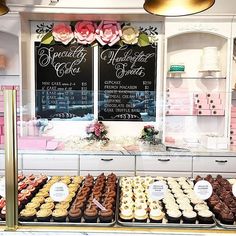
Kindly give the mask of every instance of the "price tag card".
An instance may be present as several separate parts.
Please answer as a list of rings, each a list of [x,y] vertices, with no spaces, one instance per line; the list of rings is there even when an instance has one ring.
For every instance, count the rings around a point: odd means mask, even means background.
[[[233,194],[236,198],[236,182],[234,185],[233,183],[232,190]]]
[[[165,195],[168,188],[166,184],[160,181],[156,181],[158,182],[155,182],[149,186],[149,195],[151,199],[155,200],[159,200],[163,199]]]
[[[0,196],[4,197],[5,199],[5,194],[6,196],[5,191],[5,186],[3,185],[1,186],[0,187]]]
[[[205,200],[209,198],[212,194],[213,188],[212,190],[212,186],[208,181],[204,180],[201,180],[197,182],[194,187],[194,191],[195,193],[200,199]]]
[[[61,182],[56,182],[58,183],[53,184],[50,189],[50,196],[54,201],[59,202],[64,201],[67,197],[69,194],[69,190],[66,184],[65,184]]]

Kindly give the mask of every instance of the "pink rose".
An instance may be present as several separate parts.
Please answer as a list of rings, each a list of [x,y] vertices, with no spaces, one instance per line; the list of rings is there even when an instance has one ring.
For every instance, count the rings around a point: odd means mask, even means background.
[[[83,22],[78,22],[75,26],[75,30],[74,35],[77,40],[78,43],[83,44],[91,44],[95,39],[95,35],[96,25],[90,21],[81,21]]]
[[[65,45],[67,45],[74,37],[74,35],[72,31],[70,26],[63,23],[58,23],[60,24],[56,24],[53,26],[52,33],[53,36],[55,41],[61,42]]]
[[[102,21],[96,30],[96,38],[99,43],[103,46],[107,44],[110,46],[114,45],[115,43],[119,41],[121,36],[122,36],[122,32],[121,29],[120,24],[115,21]]]

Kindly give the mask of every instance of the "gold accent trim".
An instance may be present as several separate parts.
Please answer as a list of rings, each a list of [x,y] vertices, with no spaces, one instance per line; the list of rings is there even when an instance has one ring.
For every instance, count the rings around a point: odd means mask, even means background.
[[[18,221],[18,196],[17,198],[18,190],[17,176],[18,164],[17,150],[16,127],[16,90],[4,90],[4,129],[5,137],[4,141],[5,151],[5,177],[6,185],[5,183],[6,189],[6,229],[4,230],[11,231],[15,231],[17,227]]]

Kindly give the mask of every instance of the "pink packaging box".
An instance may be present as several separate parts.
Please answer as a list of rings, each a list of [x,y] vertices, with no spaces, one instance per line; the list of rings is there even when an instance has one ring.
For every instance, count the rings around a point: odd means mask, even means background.
[[[199,104],[203,105],[204,104],[208,104],[207,101],[207,99],[201,98],[203,99],[198,98],[200,99],[195,99],[194,102],[194,104]]]
[[[236,129],[232,128],[231,127],[230,134],[232,135],[236,135]]]
[[[230,138],[230,140],[235,142],[236,140],[236,135],[231,135]]]
[[[207,93],[206,97],[207,95],[207,99],[208,98],[216,100],[220,98],[220,93]]]
[[[197,115],[201,116],[202,115],[211,115],[211,110],[205,109],[206,110],[201,109],[203,110],[198,110],[197,113]]]
[[[191,99],[187,98],[180,98],[178,99],[168,98],[166,101],[167,104],[170,105],[190,105]]]
[[[212,115],[224,115],[224,110],[222,109],[218,110],[214,110],[210,111],[212,112]]]
[[[4,144],[4,135],[1,135],[0,138],[0,143],[3,144]]]
[[[206,93],[194,93],[194,98],[201,99],[206,99]]]
[[[210,109],[210,108],[209,104],[205,103],[201,104],[201,103],[198,104],[194,106],[196,109]]]
[[[0,112],[4,112],[4,102],[0,102]]]
[[[170,87],[166,89],[166,92],[172,92],[170,93],[175,92],[179,92],[180,93],[188,91],[188,88],[182,88]]]
[[[34,136],[28,137],[29,136],[25,137],[19,137],[18,142],[18,148],[24,150],[24,149],[35,150],[46,150],[47,142],[50,140],[54,138],[52,137],[47,136],[37,137],[38,136],[32,137]]]
[[[236,107],[232,106],[231,108],[231,112],[236,112]]]
[[[222,104],[222,100],[218,98],[219,99],[216,99],[208,98],[207,101],[209,104],[213,104],[217,105]]]
[[[231,113],[231,117],[234,118],[236,118],[236,112],[232,111]]]
[[[190,97],[190,95],[188,93],[184,92],[169,92],[168,94],[167,92],[167,97],[170,98],[176,98],[180,99],[181,97],[181,99],[186,98],[186,99]]]
[[[167,110],[166,113],[166,115],[192,115],[192,111],[188,110]]]
[[[190,108],[190,106],[186,105],[168,105],[167,108],[167,110],[189,110]]]
[[[235,128],[236,130],[236,123],[231,123],[230,127],[234,129]]]
[[[230,143],[232,146],[236,146],[236,141],[230,141]]]
[[[5,90],[6,88],[6,90],[9,89],[9,90],[14,89],[14,86],[12,85],[2,85],[1,88],[1,90]]]
[[[210,109],[223,110],[224,109],[223,104],[210,104]]]
[[[234,123],[236,123],[236,117],[231,117],[231,124]]]
[[[0,125],[3,125],[4,123],[4,117],[2,116],[0,116]]]

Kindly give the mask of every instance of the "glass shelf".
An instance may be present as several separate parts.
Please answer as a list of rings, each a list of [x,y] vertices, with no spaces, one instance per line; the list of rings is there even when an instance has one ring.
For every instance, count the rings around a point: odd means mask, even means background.
[[[218,79],[226,79],[226,77],[167,77],[167,79],[175,79],[173,80],[180,79],[186,79],[195,80],[193,79],[199,80],[197,79],[201,80],[200,79],[206,80],[205,79],[209,80]]]

